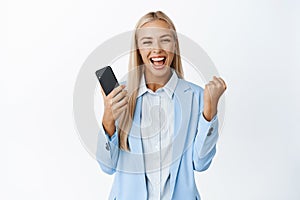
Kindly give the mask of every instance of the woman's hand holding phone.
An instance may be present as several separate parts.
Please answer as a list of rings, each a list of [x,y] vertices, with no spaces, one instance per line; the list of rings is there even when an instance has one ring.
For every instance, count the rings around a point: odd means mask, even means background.
[[[116,127],[115,126],[115,121],[119,118],[121,114],[126,108],[128,104],[129,97],[127,95],[127,90],[124,89],[126,85],[119,85],[119,86],[115,88],[106,96],[101,85],[101,92],[103,96],[104,102],[104,112],[102,122],[104,128],[107,133],[111,136],[112,136],[115,131]]]

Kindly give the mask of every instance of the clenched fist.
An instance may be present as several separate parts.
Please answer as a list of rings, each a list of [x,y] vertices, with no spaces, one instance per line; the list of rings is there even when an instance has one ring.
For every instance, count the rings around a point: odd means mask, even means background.
[[[203,114],[207,121],[209,121],[214,117],[217,112],[217,108],[218,102],[220,97],[226,89],[227,87],[223,79],[219,77],[213,76],[213,80],[209,81],[209,83],[205,85],[204,94],[204,107]]]

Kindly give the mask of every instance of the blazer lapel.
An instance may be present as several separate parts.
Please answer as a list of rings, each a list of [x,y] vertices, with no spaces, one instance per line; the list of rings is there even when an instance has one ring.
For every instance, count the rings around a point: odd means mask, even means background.
[[[141,96],[137,98],[137,99],[135,111],[131,129],[130,130],[128,137],[128,141],[130,150],[130,152],[124,152],[126,160],[124,160],[124,168],[128,169],[131,172],[136,173],[140,173],[144,174],[145,173],[144,162],[143,150],[142,146],[141,129],[140,130],[142,100],[142,96]],[[129,166],[130,168],[127,167]]]
[[[142,96],[141,96],[137,98],[136,106],[135,110],[134,117],[131,129],[128,137],[130,150],[131,153],[139,154],[143,154],[142,146],[141,133],[140,125],[141,123],[141,114],[142,100]]]
[[[174,92],[174,98],[175,102],[174,105],[175,109],[174,128],[172,157],[172,164],[170,168],[170,192],[172,197],[174,190],[177,174],[179,166],[186,142],[188,131],[189,124],[191,113],[193,93],[189,85],[185,82],[180,79],[179,78],[177,86]]]

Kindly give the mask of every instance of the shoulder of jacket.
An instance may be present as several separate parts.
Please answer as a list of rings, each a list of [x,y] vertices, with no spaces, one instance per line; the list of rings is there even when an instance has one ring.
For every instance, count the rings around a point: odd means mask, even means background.
[[[204,91],[204,89],[200,86],[196,84],[186,80],[182,79],[178,79],[179,82],[180,80],[183,84],[187,84],[194,92],[199,92],[200,93]]]

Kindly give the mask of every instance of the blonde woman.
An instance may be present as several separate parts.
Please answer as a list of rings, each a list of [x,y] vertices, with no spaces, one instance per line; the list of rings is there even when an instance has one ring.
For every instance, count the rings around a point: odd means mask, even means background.
[[[133,45],[129,64],[127,81],[122,83],[106,96],[101,88],[104,101],[104,111],[100,133],[106,136],[106,146],[99,142],[97,149],[97,159],[103,171],[108,174],[115,174],[114,182],[108,199],[126,200],[191,199],[201,199],[195,183],[194,171],[204,171],[209,167],[216,152],[216,144],[218,137],[218,129],[217,106],[220,97],[226,89],[226,85],[222,78],[215,77],[203,88],[184,79],[178,40],[175,27],[170,18],[161,11],[147,13],[141,18],[136,25],[133,37]]]

